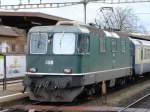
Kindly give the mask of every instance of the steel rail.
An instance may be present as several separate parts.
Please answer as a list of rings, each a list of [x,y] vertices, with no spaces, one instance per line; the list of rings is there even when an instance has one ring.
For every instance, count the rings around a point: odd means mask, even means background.
[[[128,108],[136,104],[144,99],[149,96],[150,96],[150,93],[149,93],[145,95],[132,103],[126,106],[122,109],[117,112],[123,112],[128,109],[130,109]]]
[[[58,8],[70,6],[74,5],[83,4],[88,4],[90,2],[94,2],[98,1],[101,2],[105,2],[105,0],[80,0],[82,1],[74,2],[76,1],[72,2],[49,2],[45,3],[41,1],[42,2],[36,3],[24,3],[20,2],[22,3],[8,5],[4,4],[0,4],[0,8],[3,9],[9,10],[10,9],[17,9],[15,10],[20,9],[29,9],[44,8]]]
[[[9,81],[5,83],[8,85],[21,83],[24,81],[22,80],[18,80],[14,81]],[[3,82],[0,82],[0,86],[4,85],[3,84]]]
[[[0,112],[9,112],[10,110],[11,109],[7,109],[3,110],[0,110]]]

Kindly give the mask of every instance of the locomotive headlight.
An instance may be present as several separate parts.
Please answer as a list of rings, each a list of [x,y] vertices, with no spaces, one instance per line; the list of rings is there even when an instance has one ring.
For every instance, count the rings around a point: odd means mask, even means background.
[[[38,71],[36,68],[30,68],[29,71],[30,72],[34,73]]]
[[[72,69],[68,68],[66,68],[65,70],[64,68],[64,73],[71,74],[72,73]]]

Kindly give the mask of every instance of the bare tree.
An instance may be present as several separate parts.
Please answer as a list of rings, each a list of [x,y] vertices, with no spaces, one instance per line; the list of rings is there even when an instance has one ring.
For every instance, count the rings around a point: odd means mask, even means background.
[[[138,18],[134,12],[133,9],[129,8],[123,8],[119,7],[115,8],[109,7],[104,7],[100,8],[96,18],[95,17],[95,22],[98,27],[101,28],[112,29],[116,29],[122,31],[124,31],[135,32],[139,30],[138,24],[137,24],[139,19]],[[143,26],[142,27],[143,29]]]

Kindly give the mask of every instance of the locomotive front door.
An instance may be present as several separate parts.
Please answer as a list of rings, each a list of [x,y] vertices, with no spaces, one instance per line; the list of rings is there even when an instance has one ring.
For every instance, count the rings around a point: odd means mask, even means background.
[[[79,35],[78,40],[78,53],[80,54],[81,58],[81,71],[84,72],[88,72],[89,70],[89,49],[90,43],[89,39],[90,39],[89,35],[83,34],[85,35]]]

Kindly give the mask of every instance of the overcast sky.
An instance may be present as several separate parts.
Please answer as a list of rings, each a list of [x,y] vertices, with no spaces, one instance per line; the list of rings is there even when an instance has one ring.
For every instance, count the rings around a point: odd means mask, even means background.
[[[136,3],[128,4],[112,5],[108,4],[94,3],[90,3],[89,5],[88,3],[87,10],[87,22],[90,23],[88,22],[93,22],[95,17],[96,17],[98,9],[101,7],[107,6],[120,7],[124,7],[133,8],[135,12],[140,20],[140,24],[144,25],[149,32],[150,30],[150,3]],[[83,5],[77,5],[75,6],[70,6],[61,8],[47,9],[35,9],[21,10],[18,11],[32,11],[41,12],[53,15],[62,17],[71,19],[81,21],[83,22],[84,20]],[[14,1],[16,0],[1,0],[3,4],[10,4],[15,3]],[[56,0],[60,2],[69,1],[76,1],[74,0]],[[55,0],[50,0],[53,1],[57,1]],[[79,1],[81,0],[76,0]],[[10,1],[8,2],[5,1]],[[44,0],[46,1],[48,0]]]

